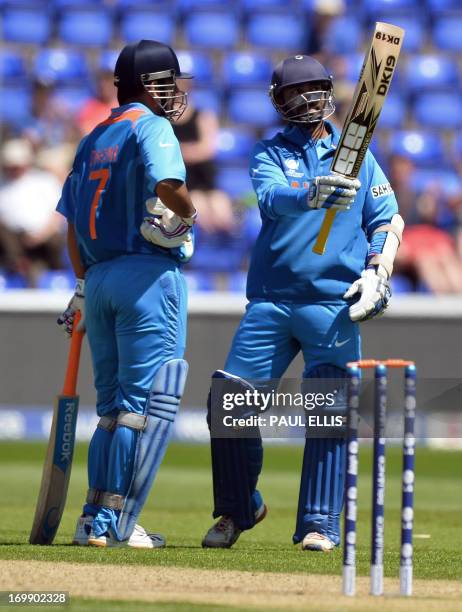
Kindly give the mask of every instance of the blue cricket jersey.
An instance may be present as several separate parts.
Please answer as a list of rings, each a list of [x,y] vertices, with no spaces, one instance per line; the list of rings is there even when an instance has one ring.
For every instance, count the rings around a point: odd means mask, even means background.
[[[310,181],[317,176],[328,175],[339,136],[338,130],[329,122],[325,122],[329,134],[326,138],[316,141],[310,139],[305,129],[291,124],[271,139],[259,141],[251,156],[250,175],[257,197],[262,220],[261,230],[253,249],[247,283],[247,298],[286,302],[339,301],[351,283],[359,277],[366,264],[369,242],[375,229],[389,222],[398,209],[396,199],[386,177],[370,151],[366,155],[359,176],[361,187],[350,210],[337,213],[329,236],[325,254],[321,256],[311,252],[326,214],[326,209],[308,209],[307,200]]]
[[[162,249],[145,240],[140,233],[140,226],[147,213],[146,200],[155,196],[156,183],[166,179],[185,181],[186,172],[178,141],[168,120],[155,114],[142,103],[131,103],[112,110],[111,115],[82,140],[78,148],[72,170],[64,185],[62,195],[57,208],[75,227],[81,257],[85,267],[125,254],[146,253],[164,257],[174,257],[168,249]]]

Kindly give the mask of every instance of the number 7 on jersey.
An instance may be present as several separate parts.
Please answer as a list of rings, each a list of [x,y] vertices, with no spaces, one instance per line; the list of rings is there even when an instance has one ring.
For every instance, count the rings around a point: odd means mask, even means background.
[[[353,98],[352,106],[344,125],[331,167],[331,171],[345,176],[349,178],[357,178],[383,106],[395,69],[402,44],[404,33],[403,29],[390,24],[377,22],[370,46],[364,60],[359,79]],[[326,213],[314,247],[313,252],[320,255],[324,254],[327,240],[337,212],[335,209],[328,209]]]
[[[94,240],[97,238],[96,227],[96,214],[101,196],[110,177],[110,170],[107,168],[103,168],[90,172],[89,181],[99,181],[91,204],[89,226],[91,239]]]

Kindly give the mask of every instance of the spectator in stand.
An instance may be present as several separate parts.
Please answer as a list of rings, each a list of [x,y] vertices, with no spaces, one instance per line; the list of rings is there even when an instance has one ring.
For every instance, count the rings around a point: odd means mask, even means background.
[[[186,166],[187,174],[186,183],[195,207],[198,212],[198,225],[205,231],[210,233],[222,231],[229,232],[235,228],[235,220],[231,201],[226,193],[218,189],[215,183],[216,169],[214,158],[216,152],[218,133],[218,120],[213,112],[204,110],[197,110],[190,101],[185,112],[179,120],[173,124],[173,129],[180,143],[182,155]],[[188,90],[190,84],[182,85],[182,89]]]
[[[33,168],[34,155],[32,145],[25,139],[13,139],[4,144],[0,154],[3,176],[3,180],[0,184],[0,263],[7,271],[22,274],[27,280],[30,286],[34,286],[38,275],[44,268],[59,269],[62,265],[62,253],[64,242],[63,225],[61,217],[55,210],[56,204],[60,196],[61,186],[56,177],[49,173]]]
[[[85,103],[77,116],[77,123],[80,133],[81,138],[89,133],[94,127],[106,119],[111,113],[111,109],[118,106],[116,95],[116,89],[114,85],[114,80],[113,71],[101,70],[97,76],[97,87],[96,96]]]
[[[23,126],[22,132],[22,136],[30,140],[36,151],[40,148],[48,148],[75,141],[77,136],[76,126],[71,112],[65,103],[55,95],[55,87],[52,82],[40,80],[36,80],[33,84],[32,91],[32,99],[31,114],[29,118]]]
[[[418,290],[421,284],[435,294],[462,293],[462,259],[458,252],[455,240],[442,226],[448,203],[443,191],[436,185],[428,187],[418,195],[410,182],[415,166],[410,159],[397,155],[391,155],[389,162],[389,171],[390,181],[400,205],[400,209],[406,224],[402,244],[396,260],[395,271],[408,277]]]

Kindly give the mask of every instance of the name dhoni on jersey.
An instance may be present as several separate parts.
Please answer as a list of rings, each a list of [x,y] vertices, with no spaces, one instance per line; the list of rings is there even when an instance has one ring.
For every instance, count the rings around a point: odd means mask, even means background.
[[[90,157],[90,166],[94,166],[106,163],[116,162],[119,150],[119,146],[115,145],[100,150],[92,149]]]

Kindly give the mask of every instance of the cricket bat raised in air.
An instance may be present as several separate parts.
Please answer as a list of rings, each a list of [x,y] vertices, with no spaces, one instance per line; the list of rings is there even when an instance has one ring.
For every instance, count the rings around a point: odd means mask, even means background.
[[[68,362],[62,394],[56,397],[46,458],[43,470],[41,485],[36,507],[34,520],[29,540],[31,544],[51,545],[53,541],[61,520],[66,500],[74,450],[79,398],[76,394],[76,388],[82,341],[84,333],[76,330],[81,314],[77,311],[69,351]]]
[[[331,167],[332,172],[351,178],[357,178],[383,106],[394,73],[404,37],[404,29],[390,24],[377,22],[370,46],[363,63],[358,83],[356,87],[350,111],[344,125]],[[326,213],[314,247],[313,252],[320,255],[324,254],[328,237],[337,211],[329,208]]]

